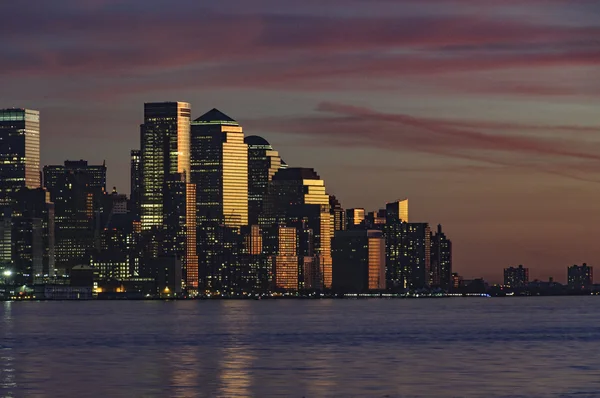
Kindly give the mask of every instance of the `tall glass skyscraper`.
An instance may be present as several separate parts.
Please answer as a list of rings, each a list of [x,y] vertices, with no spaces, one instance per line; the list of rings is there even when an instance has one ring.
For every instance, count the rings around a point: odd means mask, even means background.
[[[216,109],[213,109],[192,122],[191,131],[191,181],[196,184],[197,190],[196,202],[199,264],[201,285],[207,289],[225,291],[235,289],[238,284],[236,272],[239,268],[239,255],[241,227],[248,225],[248,146],[244,141],[243,129],[238,122]]]
[[[22,188],[37,188],[41,187],[40,176],[40,124],[39,111],[26,109],[0,109],[0,206],[9,206],[12,202],[11,197]]]
[[[164,102],[160,103],[144,103],[144,123],[141,127],[141,168],[142,172],[141,209],[141,221],[143,231],[162,226],[163,222],[165,195],[165,191],[167,183],[173,174],[182,174],[185,181],[189,181],[190,169],[190,125],[191,117],[190,104],[183,102]]]
[[[215,108],[191,122],[191,179],[197,186],[198,219],[199,223],[212,222],[235,228],[248,225],[248,146],[244,141],[243,130],[239,123]]]
[[[269,183],[272,179],[273,175],[278,171],[281,166],[281,159],[277,151],[274,151],[270,143],[263,138],[258,136],[248,136],[243,140],[248,146],[248,216],[250,225],[257,225],[262,208],[264,199],[267,193]]]

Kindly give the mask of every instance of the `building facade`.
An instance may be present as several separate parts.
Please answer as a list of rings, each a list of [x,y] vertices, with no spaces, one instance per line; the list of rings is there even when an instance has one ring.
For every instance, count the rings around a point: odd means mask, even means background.
[[[177,174],[182,175],[185,181],[190,177],[190,132],[191,112],[189,103],[183,102],[164,102],[160,103],[144,103],[144,122],[141,126],[141,197],[140,209],[142,230],[162,229],[166,191],[168,181],[172,180],[172,175]]]
[[[40,116],[38,111],[27,109],[0,109],[0,206],[10,206],[13,202],[12,196],[23,188],[35,189],[41,187],[40,176]]]
[[[358,228],[364,226],[365,218],[365,208],[352,208],[346,210],[346,223],[347,225],[346,229],[351,229]]]
[[[452,289],[452,243],[442,231],[442,226],[438,225],[436,233],[431,237],[431,286],[440,288],[447,292]]]
[[[332,245],[333,273],[333,290],[342,292],[363,293],[382,290],[386,289],[385,260],[385,240],[381,231],[377,230],[357,230],[336,231]]]
[[[408,199],[404,199],[391,202],[386,204],[386,219],[390,219],[394,221],[398,221],[407,223],[409,222],[408,203]]]
[[[279,170],[273,178],[260,222],[264,226],[282,225],[296,229],[298,242],[298,258],[302,260],[299,266],[299,289],[315,290],[330,289],[332,281],[331,239],[332,227],[332,222],[329,204],[329,196],[326,191],[324,182],[313,169],[303,168],[288,168]],[[315,261],[307,263],[313,266],[306,265],[306,257],[312,257]]]
[[[403,222],[394,214],[388,214],[385,226],[386,252],[386,276],[388,288],[392,290],[416,290],[429,288],[431,280],[431,234],[429,225],[425,223],[409,223]]]
[[[141,150],[131,150],[130,157],[130,195],[129,208],[130,212],[134,214],[134,218],[139,221],[140,220],[141,204],[142,177],[141,166]]]
[[[262,211],[263,203],[268,191],[268,186],[274,175],[278,171],[281,166],[281,159],[277,151],[274,151],[271,145],[264,138],[257,136],[248,136],[243,140],[248,146],[248,225],[258,225],[259,217]]]
[[[529,282],[529,269],[520,265],[517,267],[510,267],[504,269],[504,285],[511,288],[523,288],[527,286]]]
[[[593,284],[593,267],[588,266],[585,262],[581,266],[575,265],[568,267],[567,278],[568,276],[568,285],[569,289],[574,290],[586,290],[591,288]]]
[[[100,214],[101,214],[106,192],[106,165],[90,165],[84,160],[78,161],[65,161],[64,165],[53,165],[45,166],[43,170],[44,180],[44,186],[50,194],[51,200],[54,204],[55,217],[55,260],[56,268],[63,274],[68,274],[69,270],[76,265],[89,264],[89,260],[92,250],[98,249],[99,233],[102,227]]]

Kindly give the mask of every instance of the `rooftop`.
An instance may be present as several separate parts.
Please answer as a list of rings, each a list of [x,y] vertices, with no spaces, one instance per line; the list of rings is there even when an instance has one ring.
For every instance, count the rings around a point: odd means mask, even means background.
[[[239,123],[227,115],[215,108],[207,112],[198,118],[193,121],[197,123],[208,124],[218,124],[235,125],[239,125]]]

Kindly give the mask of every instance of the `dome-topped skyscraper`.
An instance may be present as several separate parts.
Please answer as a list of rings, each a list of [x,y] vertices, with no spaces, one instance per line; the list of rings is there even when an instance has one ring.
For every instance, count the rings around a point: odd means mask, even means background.
[[[270,143],[260,136],[248,136],[243,140],[248,146],[248,217],[250,226],[258,224],[259,215],[261,214],[264,199],[268,191],[268,185],[274,175],[281,168],[281,159],[277,151],[274,151]]]

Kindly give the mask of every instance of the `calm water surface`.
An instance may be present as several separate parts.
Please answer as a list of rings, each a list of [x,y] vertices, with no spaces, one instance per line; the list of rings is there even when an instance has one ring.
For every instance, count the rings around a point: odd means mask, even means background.
[[[372,300],[331,300],[128,302],[60,302],[0,303],[0,397],[430,397],[600,397],[600,298],[590,297],[547,298]]]

